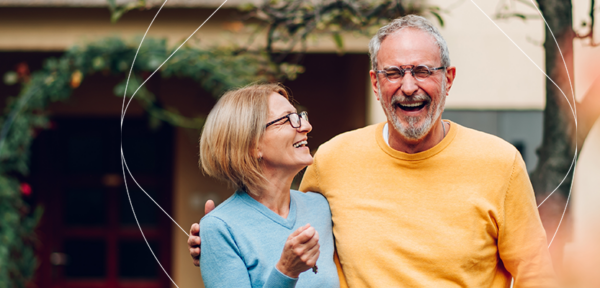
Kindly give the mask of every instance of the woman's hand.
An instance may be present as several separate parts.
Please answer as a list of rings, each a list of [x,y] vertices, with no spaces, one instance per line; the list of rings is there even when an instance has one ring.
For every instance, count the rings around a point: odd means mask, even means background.
[[[320,253],[320,246],[318,242],[319,238],[318,232],[308,224],[293,232],[287,239],[280,259],[276,265],[277,269],[284,274],[292,278],[298,278],[299,274],[315,266]]]

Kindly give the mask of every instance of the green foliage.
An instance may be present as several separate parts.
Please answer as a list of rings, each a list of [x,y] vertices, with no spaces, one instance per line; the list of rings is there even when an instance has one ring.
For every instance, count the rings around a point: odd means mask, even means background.
[[[23,200],[19,191],[19,184],[16,179],[0,174],[0,287],[25,287],[25,283],[33,276],[36,268],[37,268],[34,250],[35,238],[32,232],[37,224],[42,213],[39,208],[33,213],[29,213],[29,208]]]
[[[116,0],[107,0],[108,5],[111,12],[111,22],[115,23],[116,22],[127,12],[131,10],[144,8],[147,7],[146,1],[144,0],[137,0],[130,2],[126,3],[125,5],[119,6],[116,4]]]

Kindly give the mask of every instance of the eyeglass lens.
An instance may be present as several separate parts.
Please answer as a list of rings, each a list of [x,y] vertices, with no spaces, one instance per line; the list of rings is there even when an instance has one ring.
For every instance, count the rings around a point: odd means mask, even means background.
[[[293,128],[299,128],[301,125],[301,119],[307,121],[308,123],[308,116],[306,112],[302,112],[300,113],[295,113],[289,114],[290,123],[291,123]]]
[[[406,72],[410,71],[413,76],[414,77],[420,80],[426,79],[430,76],[431,72],[428,67],[424,66],[415,66],[417,67],[401,68],[395,68],[397,67],[387,69],[385,74],[387,79],[394,82],[402,78]]]

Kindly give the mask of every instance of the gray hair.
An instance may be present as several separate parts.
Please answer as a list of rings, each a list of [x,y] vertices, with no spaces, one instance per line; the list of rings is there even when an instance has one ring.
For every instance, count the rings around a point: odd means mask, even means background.
[[[373,70],[377,70],[377,57],[381,44],[386,37],[405,28],[414,28],[429,33],[434,39],[439,48],[440,52],[441,65],[445,67],[450,67],[450,62],[449,51],[446,42],[437,29],[428,20],[423,17],[415,15],[407,15],[402,17],[401,17],[394,20],[390,23],[380,28],[376,34],[369,42],[369,52]]]

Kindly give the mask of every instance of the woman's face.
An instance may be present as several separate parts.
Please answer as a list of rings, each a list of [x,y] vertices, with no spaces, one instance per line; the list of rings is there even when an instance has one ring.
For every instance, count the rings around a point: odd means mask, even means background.
[[[313,160],[308,147],[307,134],[312,130],[312,126],[302,118],[300,128],[293,128],[290,124],[290,120],[285,116],[291,113],[297,113],[296,109],[292,106],[288,100],[278,93],[273,92],[269,97],[268,104],[269,109],[268,122],[284,117],[284,118],[267,127],[259,143],[259,153],[262,157],[263,165],[263,169],[276,169],[280,171],[289,171],[295,174],[308,165],[312,164]],[[297,126],[295,122],[293,126]]]

